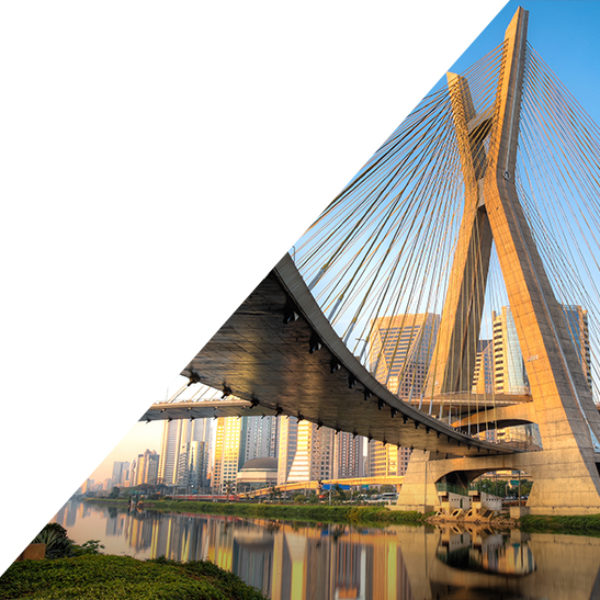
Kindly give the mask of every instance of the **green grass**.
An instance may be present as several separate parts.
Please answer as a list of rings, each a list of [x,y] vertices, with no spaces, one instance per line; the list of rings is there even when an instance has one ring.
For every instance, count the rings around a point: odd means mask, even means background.
[[[600,536],[600,514],[595,515],[567,516],[543,515],[525,515],[519,520],[520,529],[526,532],[531,532],[542,533],[546,532],[569,533]]]
[[[301,521],[366,523],[377,524],[413,524],[417,525],[425,523],[425,516],[415,511],[408,512],[398,511],[392,511],[384,507],[368,507],[345,505],[330,506],[320,505],[301,505],[254,503],[236,503],[204,502],[184,500],[147,500],[143,502],[144,509],[172,512],[202,513],[244,516],[254,518],[262,518]]]
[[[264,596],[256,590],[245,584],[236,576],[223,570],[211,563],[199,561],[182,564],[162,559],[143,562],[130,557],[105,555],[88,555],[77,557],[36,561],[22,561],[13,564],[0,579],[0,599],[61,600],[81,599],[94,600],[265,600]]]

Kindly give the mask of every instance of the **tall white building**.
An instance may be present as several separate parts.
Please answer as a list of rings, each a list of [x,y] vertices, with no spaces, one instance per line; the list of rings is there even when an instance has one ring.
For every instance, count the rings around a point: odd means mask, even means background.
[[[158,482],[167,485],[179,485],[186,486],[190,485],[190,477],[200,487],[205,487],[209,462],[211,427],[211,419],[196,419],[192,421],[183,419],[165,421],[164,425],[158,473]],[[201,442],[201,444],[194,444],[194,442]],[[197,452],[203,452],[202,456]],[[189,473],[191,467],[193,472]]]
[[[317,480],[331,478],[333,461],[333,443],[334,433],[332,429],[326,428],[305,420],[299,422],[295,417],[282,417],[280,424],[280,430],[278,468],[278,484]]]

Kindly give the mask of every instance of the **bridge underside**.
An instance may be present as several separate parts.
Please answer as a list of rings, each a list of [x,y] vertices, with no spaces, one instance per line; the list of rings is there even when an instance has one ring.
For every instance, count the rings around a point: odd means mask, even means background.
[[[237,398],[226,398],[217,400],[187,401],[182,401],[155,403],[141,416],[140,421],[195,418],[241,417],[246,416],[273,416],[277,411],[260,404],[253,405],[250,401]],[[492,404],[489,400],[485,402],[465,398],[464,401],[459,400],[452,403],[452,414],[456,420],[452,423],[452,427],[466,431],[471,425],[471,430],[478,425],[481,430],[505,427],[519,424],[535,422],[534,413],[532,404],[516,404],[502,406],[501,400]],[[442,403],[441,410],[448,415],[447,404]],[[435,399],[434,407],[441,408]],[[436,409],[431,412],[436,415]]]
[[[262,406],[253,407],[250,401],[236,399],[232,400],[225,399],[221,400],[199,401],[160,403],[153,404],[139,420],[146,421],[172,419],[233,417],[252,416],[267,416],[274,415],[275,411]]]
[[[181,373],[186,376],[253,403],[256,408],[242,410],[247,414],[284,414],[306,419],[335,429],[402,446],[424,449],[438,455],[481,455],[509,453],[515,450],[508,445],[498,445],[474,439],[457,432],[441,421],[428,416],[400,400],[370,375],[343,343],[322,313],[290,257],[286,255]]]

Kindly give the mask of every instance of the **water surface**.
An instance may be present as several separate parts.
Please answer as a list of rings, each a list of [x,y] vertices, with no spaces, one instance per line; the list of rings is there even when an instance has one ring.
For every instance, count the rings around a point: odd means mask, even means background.
[[[163,557],[179,561],[208,560],[236,574],[274,600],[296,600],[357,599],[366,600],[483,599],[572,600],[600,598],[600,538],[567,535],[506,533],[480,528],[388,526],[384,528],[351,526],[342,524],[308,525],[231,516],[163,513],[148,511],[128,513],[126,509],[73,501],[69,501],[55,517],[77,543],[96,538],[104,544],[106,553],[130,555],[141,559]]]

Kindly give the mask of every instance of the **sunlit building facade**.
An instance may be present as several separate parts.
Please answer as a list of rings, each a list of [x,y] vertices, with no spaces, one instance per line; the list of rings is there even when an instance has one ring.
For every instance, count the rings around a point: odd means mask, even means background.
[[[494,388],[497,393],[514,394],[525,394],[530,392],[523,355],[517,334],[514,320],[509,307],[504,306],[499,313],[492,312],[494,336],[493,340],[494,348]],[[592,385],[588,322],[587,311],[580,306],[574,305],[563,305],[563,310],[571,340],[584,374],[590,386]],[[513,441],[533,443],[541,447],[541,439],[537,425],[532,424],[499,429],[496,433],[496,440],[501,441]]]
[[[143,484],[153,485],[157,483],[159,460],[159,455],[154,451],[147,449],[143,454],[139,454],[135,462],[136,463],[135,472],[135,486]]]
[[[217,420],[213,477],[211,483],[211,487],[214,494],[223,494],[235,491],[237,474],[239,469],[240,443],[241,437],[241,419],[234,417],[222,417]]]
[[[328,428],[320,426],[305,420],[299,422],[295,417],[284,417],[280,423],[280,433],[278,463],[278,476],[277,480],[279,484],[332,478],[333,446],[334,431]]]
[[[424,391],[425,383],[436,342],[440,319],[439,315],[428,313],[421,314],[407,314],[379,317],[372,322],[369,344],[369,359],[370,369],[377,379],[391,391],[406,401],[413,402],[419,401]]]
[[[369,365],[377,380],[405,401],[413,403],[422,401],[428,372],[435,347],[440,321],[439,315],[430,313],[404,314],[377,318],[372,323],[369,347]],[[368,476],[390,476],[403,475],[406,471],[411,450],[389,444],[385,445],[379,441],[373,441],[368,444]]]

